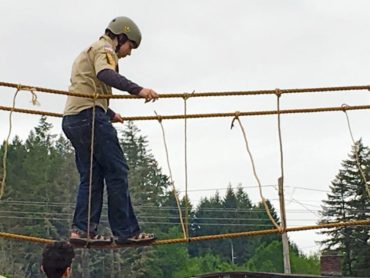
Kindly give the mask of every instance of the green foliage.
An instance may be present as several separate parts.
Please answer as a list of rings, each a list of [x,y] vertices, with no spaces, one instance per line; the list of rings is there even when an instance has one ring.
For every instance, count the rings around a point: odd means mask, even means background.
[[[283,273],[284,271],[282,252],[282,246],[281,242],[274,241],[269,244],[265,245],[265,244],[261,246],[256,249],[256,254],[247,262],[246,266],[248,270],[253,271],[259,271]]]
[[[316,255],[312,255],[306,256],[302,254],[299,254],[294,252],[290,257],[291,263],[292,273],[303,274],[321,275],[320,274],[320,261],[318,256]]]
[[[270,272],[283,273],[284,271],[284,266],[282,252],[282,243],[279,241],[274,241],[269,244],[264,244],[257,248],[256,253],[245,265],[246,269],[250,271]],[[292,273],[303,274],[320,274],[320,265],[319,260],[317,256],[306,256],[299,253],[297,248],[293,245],[290,246],[290,257],[291,269]]]

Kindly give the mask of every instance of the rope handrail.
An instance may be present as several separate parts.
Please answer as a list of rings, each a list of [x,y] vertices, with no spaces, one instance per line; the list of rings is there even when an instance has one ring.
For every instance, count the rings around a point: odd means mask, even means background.
[[[274,110],[257,111],[237,112],[237,116],[261,116],[281,114],[293,114],[310,113],[329,112],[357,110],[365,110],[370,109],[370,105],[356,105],[358,106],[330,107],[313,108],[291,109],[287,109],[278,111]],[[198,114],[176,115],[169,115],[147,116],[134,116],[122,117],[123,121],[128,121],[165,120],[171,120],[189,118],[197,119],[204,118],[236,117],[236,112],[230,112],[228,113],[218,113]],[[17,112],[37,115],[41,115],[55,117],[63,117],[64,114],[58,113],[17,108],[13,108],[5,106],[0,106],[0,110]]]
[[[183,238],[156,240],[151,245],[161,245],[172,244],[185,243],[197,241],[216,240],[216,239],[233,238],[253,236],[258,236],[272,234],[277,234],[281,232],[279,229],[267,229],[263,230],[251,231],[244,232],[230,233],[211,235],[200,236],[187,238],[188,239]],[[329,223],[307,226],[290,227],[285,230],[287,232],[294,232],[311,230],[324,229],[353,226],[366,225],[370,225],[370,220],[355,220],[357,221],[352,221]],[[5,238],[17,240],[26,241],[43,244],[49,244],[55,242],[55,240],[36,237],[22,235],[9,233],[0,232],[0,238]],[[92,246],[95,248],[120,248],[123,246],[118,246],[113,244],[106,246]],[[135,247],[141,246],[132,244],[123,247]]]
[[[159,98],[182,98],[205,97],[237,96],[259,95],[263,95],[276,94],[276,89],[272,89],[270,90],[259,90],[237,91],[229,91],[189,93],[165,93],[159,94]],[[359,85],[357,86],[347,86],[304,88],[280,89],[280,94],[316,93],[331,92],[359,91],[364,90],[370,90],[370,85]],[[54,94],[65,95],[80,97],[90,98],[94,98],[94,94],[74,93],[68,92],[68,91],[52,89],[48,88],[31,86],[19,84],[4,82],[0,82],[0,87],[5,87],[18,88],[27,90],[32,87],[35,91]],[[99,95],[99,99],[142,99],[135,96],[124,94],[117,94],[113,95]]]

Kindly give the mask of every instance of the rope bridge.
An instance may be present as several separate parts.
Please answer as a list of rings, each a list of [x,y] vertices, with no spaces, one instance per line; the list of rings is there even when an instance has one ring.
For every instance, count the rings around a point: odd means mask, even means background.
[[[136,121],[157,120],[161,125],[165,147],[168,166],[170,173],[170,178],[180,215],[180,220],[184,236],[183,238],[173,239],[155,240],[151,245],[173,244],[200,241],[262,235],[320,229],[325,229],[361,225],[370,225],[370,220],[359,220],[346,222],[328,223],[318,225],[294,227],[287,228],[284,224],[278,225],[271,215],[265,199],[262,194],[261,185],[258,178],[254,164],[252,154],[249,148],[246,134],[239,117],[246,116],[278,115],[278,122],[281,168],[281,186],[283,187],[284,170],[283,163],[283,155],[280,122],[280,114],[287,114],[327,112],[341,111],[346,113],[348,126],[353,143],[354,141],[347,111],[354,110],[361,110],[370,109],[370,105],[351,106],[347,105],[343,105],[339,107],[330,107],[280,110],[280,95],[287,94],[341,92],[370,90],[370,85],[363,86],[351,86],[295,89],[285,89],[242,91],[190,93],[160,94],[158,98],[182,98],[184,101],[184,114],[180,115],[165,115],[147,116],[121,117],[126,121]],[[186,206],[185,220],[184,224],[176,189],[172,177],[162,120],[167,120],[184,119],[185,147],[185,196],[187,205],[187,128],[186,119],[213,118],[219,118],[222,117],[233,117],[232,126],[236,119],[239,124],[243,134],[249,156],[253,167],[253,171],[260,188],[260,195],[266,211],[275,229],[262,230],[245,232],[189,237],[188,222],[188,209]],[[257,111],[203,114],[187,114],[187,102],[188,98],[207,97],[263,95],[276,95],[277,99],[277,109],[268,111]],[[58,90],[12,83],[0,82],[0,86],[15,88],[17,89],[13,99],[13,107],[0,106],[0,110],[10,111],[10,115],[9,119],[10,125],[9,134],[5,145],[7,146],[10,134],[11,126],[11,116],[12,112],[16,112],[55,117],[62,117],[62,114],[50,112],[16,108],[15,105],[15,98],[19,91],[31,91],[33,98],[33,102],[38,101],[35,92],[41,92],[55,94],[89,98],[98,99],[102,98],[109,99],[138,99],[137,97],[128,95],[109,95],[74,93]],[[54,240],[22,235],[7,233],[0,233],[0,237],[17,240],[28,241],[36,243],[46,244],[54,242]],[[1,196],[4,190],[6,171],[6,151],[4,157],[4,175],[1,187]],[[125,246],[112,244],[108,246],[92,246],[95,248],[119,248]],[[361,173],[369,198],[370,194],[365,175],[362,171]],[[93,153],[94,132],[92,132],[92,137],[91,152]],[[356,158],[358,169],[362,170],[357,156]],[[130,244],[126,247],[140,246],[141,245]],[[91,177],[92,171],[90,171],[90,188],[91,186]],[[86,247],[92,247],[88,243]]]
[[[267,230],[262,230],[243,232],[212,235],[200,236],[195,237],[170,239],[156,240],[150,244],[152,245],[162,245],[177,244],[201,241],[222,239],[229,238],[234,238],[254,236],[258,236],[281,233],[280,229],[265,229]],[[364,225],[370,225],[370,220],[359,220],[355,221],[341,222],[315,225],[305,226],[292,227],[286,228],[285,232],[293,232],[313,230],[334,228],[355,226]],[[0,238],[4,238],[41,244],[49,244],[55,242],[55,240],[29,236],[9,233],[0,232]],[[94,246],[94,248],[123,248],[122,244],[118,246],[113,244],[112,245],[102,246]],[[126,246],[129,247],[135,246],[134,243]]]

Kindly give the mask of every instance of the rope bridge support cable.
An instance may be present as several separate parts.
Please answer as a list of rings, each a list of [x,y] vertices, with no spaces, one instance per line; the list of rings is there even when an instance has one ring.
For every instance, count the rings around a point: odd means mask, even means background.
[[[257,111],[239,112],[238,116],[266,116],[279,114],[304,114],[311,113],[332,112],[358,110],[370,110],[370,105],[358,105],[360,106],[336,107],[309,108],[297,109],[286,109],[279,112],[275,110]],[[125,121],[147,121],[154,120],[158,121],[159,119],[163,120],[190,119],[214,118],[231,117],[235,117],[235,112],[228,113],[218,113],[198,114],[176,115],[147,116],[137,116],[121,117]],[[14,108],[13,111],[16,112],[37,115],[41,115],[53,117],[63,117],[63,114],[43,111],[32,110],[28,109]],[[12,111],[11,107],[4,106],[0,106],[0,110],[8,111]]]
[[[243,232],[222,234],[191,237],[187,239],[183,238],[156,240],[150,245],[154,245],[152,246],[161,245],[176,244],[192,242],[201,241],[222,239],[229,238],[237,238],[242,237],[257,236],[282,233],[279,229],[265,229],[267,230],[262,230]],[[313,230],[323,229],[327,229],[343,227],[358,226],[370,225],[370,220],[357,220],[355,221],[340,222],[332,223],[328,223],[317,225],[306,226],[302,226],[286,228],[286,232],[293,232]],[[49,244],[55,242],[55,240],[22,235],[9,233],[0,232],[0,238],[12,239],[14,240],[25,241],[42,244]],[[136,245],[132,244],[125,246],[119,246],[112,244],[113,245],[101,246],[93,246],[93,248],[110,249],[126,247],[137,247],[143,245]]]
[[[188,93],[173,93],[159,94],[159,98],[173,98],[196,97],[207,97],[240,96],[257,95],[261,95],[276,94],[276,89],[270,90],[260,90],[238,91],[214,92],[202,92],[194,94],[189,95]],[[280,89],[281,94],[315,93],[332,92],[336,92],[355,91],[370,90],[370,85],[360,85],[356,86],[343,86],[327,87],[305,88]],[[29,88],[34,88],[36,91],[41,92],[54,94],[94,98],[94,95],[92,95],[81,93],[73,93],[66,91],[47,88],[41,87],[18,84],[6,82],[0,82],[0,87],[4,87],[19,88],[27,90]],[[141,99],[137,97],[129,95],[100,95],[99,98],[126,99]]]

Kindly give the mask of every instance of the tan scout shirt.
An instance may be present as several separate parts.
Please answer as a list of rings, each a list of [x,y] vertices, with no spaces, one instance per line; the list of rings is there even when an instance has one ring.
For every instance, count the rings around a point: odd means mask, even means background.
[[[73,63],[69,91],[73,93],[81,93],[89,95],[94,95],[94,93],[110,95],[112,94],[112,88],[99,80],[97,77],[97,73],[104,69],[110,69],[118,71],[118,58],[113,48],[113,41],[108,36],[104,35],[98,41],[94,43],[80,54]],[[73,115],[77,114],[83,110],[93,107],[94,101],[92,98],[88,98],[68,96],[64,111],[64,115]],[[95,102],[97,106],[102,107],[106,112],[108,108],[108,99],[97,99]]]

